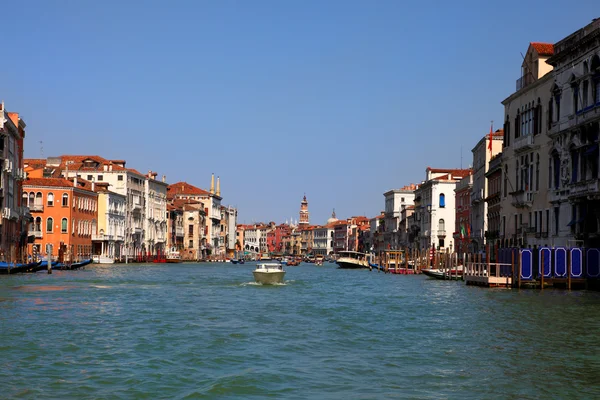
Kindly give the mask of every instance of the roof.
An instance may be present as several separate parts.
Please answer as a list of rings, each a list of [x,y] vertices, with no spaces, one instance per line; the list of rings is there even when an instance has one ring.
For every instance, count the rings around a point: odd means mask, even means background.
[[[537,42],[531,42],[529,45],[535,49],[539,56],[550,56],[554,55],[554,44],[549,43]]]
[[[204,190],[190,184],[186,182],[178,182],[173,184],[172,184],[167,187],[167,198],[171,199],[178,195],[210,195],[210,193]]]
[[[471,169],[443,169],[427,167],[427,171],[434,173],[445,173],[455,175],[467,175],[471,173]]]
[[[69,180],[62,178],[29,178],[23,182],[23,187],[30,186],[36,186],[55,187],[60,188],[71,189],[75,188],[73,180]],[[78,179],[76,188],[92,192],[91,187],[91,182],[82,179]]]

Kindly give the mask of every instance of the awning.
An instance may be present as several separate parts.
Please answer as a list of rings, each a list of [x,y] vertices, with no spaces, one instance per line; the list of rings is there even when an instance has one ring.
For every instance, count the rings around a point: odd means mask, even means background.
[[[598,147],[598,143],[596,143],[588,147],[588,148],[584,153],[585,156],[590,156],[597,151]]]

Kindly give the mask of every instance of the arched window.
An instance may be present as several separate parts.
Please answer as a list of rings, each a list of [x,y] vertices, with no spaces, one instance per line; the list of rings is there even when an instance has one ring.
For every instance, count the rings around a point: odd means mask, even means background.
[[[61,223],[61,233],[68,233],[68,223],[67,218],[62,218]]]
[[[36,217],[35,221],[35,225],[34,230],[37,232],[41,232],[41,228],[42,218],[40,217]]]
[[[42,193],[41,192],[37,192],[35,196],[35,206],[40,207],[44,206],[43,205]]]
[[[441,193],[439,196],[439,206],[440,208],[444,208],[445,206],[445,194]]]
[[[444,219],[440,219],[438,225],[438,231],[445,231],[445,223]]]
[[[508,192],[508,167],[509,166],[505,165],[504,172],[504,176],[503,191],[503,195],[506,199]]]
[[[54,201],[54,197],[53,193],[48,193],[47,198],[47,205],[49,206],[53,206]]]
[[[28,206],[31,208],[35,203],[35,193],[31,192],[29,194]]]
[[[47,224],[46,228],[47,232],[52,232],[53,230],[53,218],[51,217],[50,216],[47,220]]]
[[[22,196],[22,205],[26,207],[30,206],[29,205],[28,201],[29,197],[27,192],[24,192]]]
[[[67,193],[64,193],[62,196],[62,206],[64,207],[68,207],[69,201],[69,197]]]

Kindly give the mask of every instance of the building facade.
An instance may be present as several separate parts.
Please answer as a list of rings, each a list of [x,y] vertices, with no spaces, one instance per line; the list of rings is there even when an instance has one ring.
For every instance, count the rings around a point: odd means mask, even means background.
[[[98,195],[98,219],[97,232],[92,233],[93,254],[118,260],[122,258],[125,233],[126,217],[125,213],[126,209],[126,197],[122,195],[110,191],[108,183],[102,183],[94,184]]]
[[[473,185],[473,174],[468,174],[458,182],[454,191],[455,193],[455,203],[456,207],[455,216],[455,226],[453,235],[455,242],[455,252],[461,254],[473,252],[473,246],[470,246],[470,238],[472,230],[471,225],[471,196]]]
[[[558,42],[554,46],[554,53],[547,61],[554,68],[551,90],[551,98],[548,104],[550,117],[548,125],[551,139],[550,163],[551,167],[549,199],[551,208],[545,212],[549,214],[548,242],[559,246],[571,246],[600,247],[600,185],[599,181],[600,91],[600,19],[595,19],[591,23]]]
[[[416,189],[416,185],[412,184],[398,189],[393,189],[384,193],[385,203],[385,221],[384,223],[385,229],[383,233],[383,246],[387,249],[399,249],[399,227],[401,210],[408,205],[412,205],[414,201],[414,190]]]
[[[471,251],[476,253],[482,250],[486,244],[485,237],[485,233],[488,228],[487,223],[487,203],[484,201],[488,194],[487,181],[485,177],[488,167],[489,160],[495,155],[502,151],[503,133],[502,129],[495,132],[485,135],[472,150],[473,158],[473,167],[472,190],[470,198],[471,202],[470,213],[471,211],[470,222],[472,227],[470,237],[471,247]]]

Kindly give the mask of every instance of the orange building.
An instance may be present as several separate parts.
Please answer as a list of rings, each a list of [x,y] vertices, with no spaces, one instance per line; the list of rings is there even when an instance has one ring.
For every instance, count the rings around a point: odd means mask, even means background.
[[[98,195],[95,191],[94,183],[76,178],[68,180],[61,178],[31,178],[23,181],[23,193],[22,197],[24,205],[29,207],[34,221],[30,223],[29,236],[34,236],[34,243],[28,245],[29,254],[65,261],[78,261],[91,258],[92,250],[92,235],[96,235],[98,215]]]

